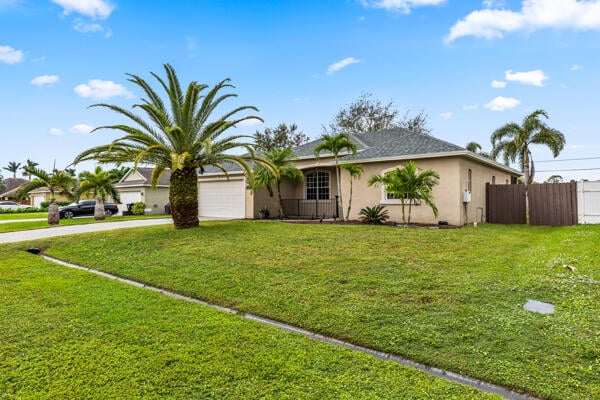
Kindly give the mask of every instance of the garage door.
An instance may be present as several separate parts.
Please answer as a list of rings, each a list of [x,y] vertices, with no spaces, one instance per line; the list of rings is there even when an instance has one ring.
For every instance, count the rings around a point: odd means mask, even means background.
[[[199,182],[199,215],[203,217],[245,218],[245,185],[244,180],[230,180],[225,181]]]
[[[143,199],[140,191],[127,192],[121,191],[119,192],[120,196],[120,203],[118,207],[120,211],[126,211],[127,209],[127,204],[143,201]]]

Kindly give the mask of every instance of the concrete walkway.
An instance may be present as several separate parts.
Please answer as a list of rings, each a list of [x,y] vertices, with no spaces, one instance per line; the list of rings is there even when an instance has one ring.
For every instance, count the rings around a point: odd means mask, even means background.
[[[49,228],[1,233],[0,234],[0,243],[10,243],[33,240],[59,236],[119,229],[149,226],[157,225],[172,224],[172,218],[162,218],[160,219],[153,219],[133,220],[112,222],[94,223],[78,225],[61,226]]]

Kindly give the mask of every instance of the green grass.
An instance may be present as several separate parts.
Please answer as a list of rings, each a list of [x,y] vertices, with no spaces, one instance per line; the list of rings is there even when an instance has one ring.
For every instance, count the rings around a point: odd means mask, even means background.
[[[21,245],[0,246],[3,256],[0,262],[0,322],[0,399],[162,399],[211,398],[234,399],[270,398],[285,399],[499,399],[492,396],[389,362],[266,326],[196,304],[189,303],[84,272],[61,267],[22,251]]]
[[[103,221],[95,221],[93,217],[66,219],[61,219],[59,226],[76,225],[95,223],[112,222],[129,220],[146,219],[168,218],[171,216],[165,215],[142,215],[140,216],[116,216],[108,217]],[[54,226],[48,225],[47,221],[29,221],[25,220],[23,221],[4,223],[0,223],[0,233],[7,232],[21,231],[25,230],[49,228]]]
[[[33,212],[31,213],[0,213],[0,221],[5,220],[30,219],[39,218],[47,218],[47,213],[45,212]]]
[[[178,230],[165,226],[81,236],[75,241],[71,238],[58,238],[38,243],[54,256],[227,306],[263,315],[370,347],[402,355],[427,364],[448,369],[551,399],[600,399],[600,245],[600,225],[557,228],[485,225],[476,229],[440,230],[358,226],[299,225],[270,222],[237,221],[202,223],[199,229]],[[523,305],[529,298],[556,304],[556,314],[542,315],[524,310]],[[578,270],[573,274],[562,264],[574,265]]]

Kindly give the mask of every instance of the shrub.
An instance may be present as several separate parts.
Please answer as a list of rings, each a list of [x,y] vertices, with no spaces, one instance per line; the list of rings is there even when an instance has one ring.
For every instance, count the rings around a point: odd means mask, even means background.
[[[132,215],[144,215],[146,206],[144,202],[137,202],[132,205],[131,210]]]
[[[0,214],[16,214],[31,213],[42,212],[46,212],[49,210],[46,208],[41,207],[39,208],[32,207],[28,208],[10,209],[0,209]]]
[[[56,201],[56,203],[59,207],[62,206],[66,206],[72,203],[68,201]],[[40,205],[41,208],[47,209],[50,203],[45,201],[46,202],[41,202]]]
[[[389,219],[388,210],[386,210],[384,206],[378,205],[372,207],[365,207],[361,209],[359,213],[360,219],[363,223],[370,224],[382,224]]]

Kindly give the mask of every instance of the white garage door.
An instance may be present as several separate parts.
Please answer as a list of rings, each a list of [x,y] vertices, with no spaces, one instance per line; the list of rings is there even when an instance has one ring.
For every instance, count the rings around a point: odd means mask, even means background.
[[[127,210],[127,204],[143,201],[143,199],[140,191],[136,191],[128,192],[120,191],[120,203],[118,207],[120,211],[124,211]]]
[[[199,215],[203,217],[245,218],[245,185],[244,180],[230,180],[225,181],[199,182]]]

